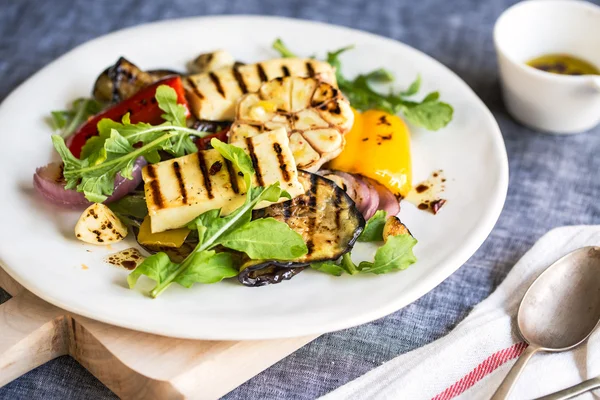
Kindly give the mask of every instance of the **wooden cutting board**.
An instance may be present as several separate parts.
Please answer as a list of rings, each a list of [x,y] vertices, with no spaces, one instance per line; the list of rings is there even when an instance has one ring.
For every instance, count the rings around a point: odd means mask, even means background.
[[[286,339],[255,341],[202,341],[177,339],[154,335],[108,325],[66,311],[47,303],[23,288],[0,268],[0,286],[14,297],[0,305],[0,386],[4,385],[36,367],[61,355],[69,354],[122,399],[217,399],[257,374],[311,341],[317,336]]]

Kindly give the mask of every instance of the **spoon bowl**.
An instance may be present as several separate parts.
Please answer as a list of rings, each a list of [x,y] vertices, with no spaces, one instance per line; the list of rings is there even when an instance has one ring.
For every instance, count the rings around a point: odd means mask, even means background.
[[[557,352],[569,350],[584,342],[591,334],[600,321],[600,247],[591,246],[577,249],[558,260],[549,267],[534,281],[525,294],[519,307],[517,319],[519,332],[529,345],[522,354],[492,398],[494,400],[507,398],[514,384],[530,357],[538,351]]]
[[[540,275],[527,291],[520,305],[518,315],[518,325],[521,336],[531,345],[545,351],[556,352],[568,350],[579,344],[589,337],[600,319],[600,247],[584,247],[573,252],[560,259]]]

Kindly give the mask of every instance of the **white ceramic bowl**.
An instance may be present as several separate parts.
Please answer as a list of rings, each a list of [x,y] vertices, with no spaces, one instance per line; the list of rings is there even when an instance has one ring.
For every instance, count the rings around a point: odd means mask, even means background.
[[[568,0],[531,0],[519,3],[505,11],[495,24],[494,37],[505,103],[508,110],[518,121],[537,130],[560,134],[568,134],[581,132],[594,128],[600,121],[600,75],[571,76],[554,74],[538,70],[525,64],[536,57],[548,54],[568,54],[585,60],[600,68],[600,7],[584,1]]]

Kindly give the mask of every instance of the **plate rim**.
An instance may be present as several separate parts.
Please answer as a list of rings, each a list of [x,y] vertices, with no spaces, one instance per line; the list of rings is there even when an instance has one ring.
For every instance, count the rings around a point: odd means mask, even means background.
[[[195,16],[148,22],[121,29],[102,35],[80,44],[58,57],[16,86],[0,104],[0,109],[27,83],[63,59],[87,46],[93,46],[97,42],[109,37],[153,26],[170,25],[183,22],[196,21],[200,23],[209,20],[234,20],[239,19],[292,21],[296,23],[320,26],[362,35],[421,54],[429,61],[436,64],[454,77],[463,90],[470,92],[481,107],[492,130],[490,134],[495,153],[499,157],[502,167],[498,174],[498,179],[495,185],[495,194],[487,212],[476,227],[466,243],[457,251],[453,252],[443,264],[446,268],[437,268],[431,271],[410,297],[405,296],[381,306],[370,312],[363,313],[356,317],[346,318],[339,322],[331,322],[324,326],[306,328],[305,324],[295,330],[289,329],[283,332],[273,333],[265,331],[258,332],[252,331],[247,334],[216,334],[205,331],[193,334],[167,328],[161,329],[153,329],[127,322],[124,318],[110,318],[103,315],[98,316],[79,307],[66,304],[48,294],[34,282],[26,280],[19,274],[17,269],[12,269],[0,259],[0,267],[13,279],[26,289],[45,301],[70,312],[101,322],[141,332],[183,339],[210,340],[260,340],[317,335],[349,328],[376,320],[391,314],[416,301],[432,290],[460,268],[479,248],[489,236],[500,216],[508,194],[509,174],[509,165],[505,142],[500,128],[492,113],[483,101],[465,81],[447,66],[426,53],[409,45],[391,38],[345,26],[318,21],[280,16],[233,14],[229,15]]]

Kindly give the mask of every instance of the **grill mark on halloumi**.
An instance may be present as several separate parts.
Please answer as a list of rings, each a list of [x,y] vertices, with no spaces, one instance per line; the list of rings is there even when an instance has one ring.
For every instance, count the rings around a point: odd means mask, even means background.
[[[317,224],[315,213],[316,215],[317,195],[318,185],[317,178],[317,174],[311,174],[310,179],[310,191],[308,205],[311,211],[311,215],[308,222],[308,229],[307,231],[309,239],[306,244],[307,244],[308,251],[307,255],[310,255],[313,251],[314,247],[314,243],[312,239],[314,230]]]
[[[205,97],[203,94],[199,89],[193,79],[187,78],[186,81],[189,84],[193,91],[196,96],[203,100]]]
[[[154,179],[156,178],[156,173],[155,168],[156,168],[154,164],[148,164],[146,168],[147,175],[151,178]]]
[[[225,163],[226,165],[230,183],[231,187],[235,194],[239,194],[239,189],[237,181],[237,175],[233,167],[233,165],[229,160],[225,159]]]
[[[159,182],[157,180],[153,180],[150,184],[150,187],[152,195],[152,200],[155,205],[159,208],[163,208],[165,205],[165,203],[162,197],[160,186]]]
[[[181,196],[181,200],[183,204],[187,204],[187,192],[185,187],[185,183],[183,179],[183,177],[181,173],[181,167],[177,161],[176,161],[172,164],[174,172],[174,173],[178,183],[179,188],[179,192]]]
[[[217,90],[221,95],[224,98],[226,98],[226,96],[223,88],[219,78],[214,72],[210,72],[209,75],[209,76],[211,80],[215,86]]]
[[[257,63],[259,64],[256,64],[257,70],[257,72],[262,83],[268,81],[268,78],[265,72],[264,68],[261,63]]]
[[[233,74],[242,93],[243,94],[249,93],[248,92],[247,86],[242,75],[239,70],[239,67],[234,67],[233,70]]]
[[[209,199],[213,199],[214,197],[213,193],[212,192],[212,183],[210,177],[208,173],[208,168],[207,168],[205,159],[203,154],[201,150],[197,153],[198,157],[198,161],[201,172],[202,173],[204,186],[207,192],[207,195]]]
[[[284,65],[281,67],[282,71],[284,77],[288,77],[290,76],[290,72],[288,67]]]
[[[145,169],[148,176],[151,180],[150,185],[150,189],[153,203],[157,205],[157,207],[162,208],[165,203],[163,198],[161,192],[160,184],[158,180],[156,180],[157,176],[156,169],[155,171],[156,166],[150,163]]]
[[[307,75],[312,78],[313,77],[315,76],[315,71],[310,61],[307,61],[305,65],[306,67]]]
[[[276,152],[280,170],[281,170],[282,176],[284,181],[287,182],[290,180],[290,175],[287,169],[287,164],[285,163],[285,159],[283,155],[282,154],[282,149],[280,144],[278,143],[274,143],[273,146],[274,151]]]
[[[264,184],[259,162],[257,157],[255,153],[254,146],[250,137],[245,139],[248,150],[248,152],[252,161],[253,166],[255,170],[255,173],[258,184],[258,186],[264,186]]]

